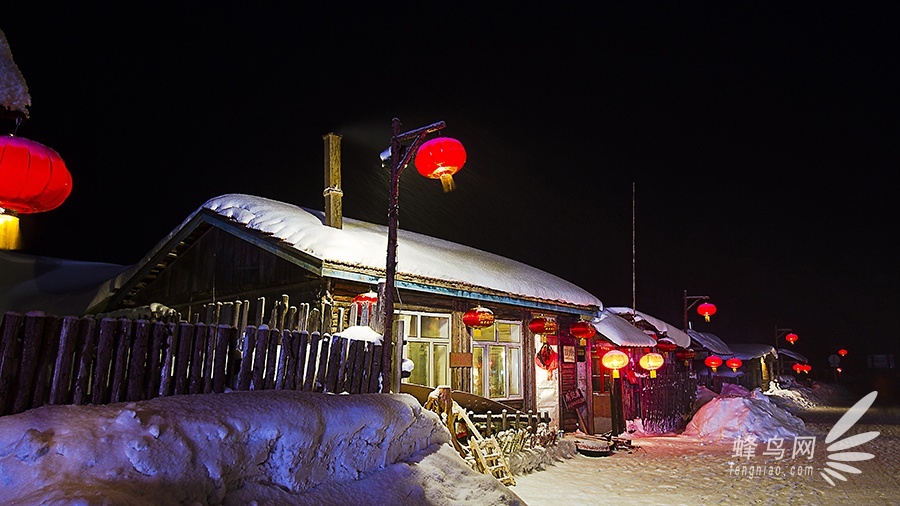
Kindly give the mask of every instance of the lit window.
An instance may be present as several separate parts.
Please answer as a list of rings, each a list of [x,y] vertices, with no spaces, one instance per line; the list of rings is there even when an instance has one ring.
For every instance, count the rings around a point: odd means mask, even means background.
[[[395,318],[395,325],[403,322],[403,338],[405,342],[403,356],[413,361],[414,367],[409,376],[401,381],[408,383],[428,386],[434,388],[438,386],[450,384],[450,370],[449,365],[451,314],[400,311]],[[394,333],[398,332],[395,326]]]
[[[479,329],[472,329],[473,368],[472,373],[472,393],[494,399],[507,399],[522,398],[522,328],[519,322],[497,320],[493,326]]]

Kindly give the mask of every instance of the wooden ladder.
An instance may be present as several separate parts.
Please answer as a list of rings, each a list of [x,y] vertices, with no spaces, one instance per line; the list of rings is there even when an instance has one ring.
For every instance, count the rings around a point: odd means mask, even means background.
[[[470,440],[470,447],[479,466],[485,474],[490,474],[503,484],[509,486],[514,486],[516,483],[511,473],[506,459],[496,439],[492,436],[488,438]]]

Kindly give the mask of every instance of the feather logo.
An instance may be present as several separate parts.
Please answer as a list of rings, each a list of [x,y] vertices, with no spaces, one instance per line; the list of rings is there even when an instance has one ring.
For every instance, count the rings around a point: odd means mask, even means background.
[[[880,435],[880,431],[871,431],[849,436],[845,438],[837,440],[842,436],[857,422],[874,402],[878,391],[873,391],[861,399],[842,416],[827,435],[825,441],[827,445],[828,457],[827,465],[820,474],[830,485],[835,486],[832,477],[842,481],[848,480],[841,472],[856,474],[860,474],[861,470],[845,462],[857,462],[871,459],[875,456],[870,453],[854,451],[843,451],[871,441]]]

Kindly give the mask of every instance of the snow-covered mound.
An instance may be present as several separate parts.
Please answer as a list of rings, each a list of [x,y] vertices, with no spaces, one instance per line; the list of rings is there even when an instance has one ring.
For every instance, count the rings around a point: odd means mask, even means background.
[[[803,421],[770,401],[770,399],[758,389],[751,392],[742,387],[726,383],[723,387],[722,393],[705,403],[694,415],[684,431],[684,435],[699,437],[706,440],[743,439],[751,437],[758,441],[764,441],[776,438],[790,438],[809,433]]]
[[[475,472],[448,444],[451,435],[435,413],[423,409],[413,396],[406,394],[333,395],[290,391],[257,391],[165,397],[147,401],[99,406],[46,406],[15,415],[0,417],[0,491],[4,504],[114,504],[118,505],[307,504],[451,504],[475,501],[480,504],[523,504],[519,498],[491,476]]]

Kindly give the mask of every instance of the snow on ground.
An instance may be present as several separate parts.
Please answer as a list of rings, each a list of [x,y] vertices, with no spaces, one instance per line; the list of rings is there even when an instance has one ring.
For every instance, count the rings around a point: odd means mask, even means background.
[[[387,394],[335,395],[283,391],[239,392],[173,397],[104,406],[48,406],[0,418],[0,492],[6,504],[225,505],[276,505],[313,504],[346,506],[376,504],[484,505],[629,504],[900,504],[900,410],[895,406],[869,409],[847,434],[877,430],[879,436],[858,448],[875,456],[872,460],[851,463],[859,470],[830,486],[820,475],[830,453],[823,439],[849,408],[827,401],[845,395],[838,389],[816,384],[751,392],[729,387],[705,401],[684,433],[663,436],[632,433],[632,449],[618,449],[609,457],[587,457],[574,451],[575,434],[568,434],[554,448],[524,451],[510,460],[516,484],[508,488],[490,476],[474,472],[449,445],[449,433],[435,414],[423,409],[412,396]],[[796,438],[814,438],[812,452],[791,454]],[[780,439],[784,455],[767,454]]]

